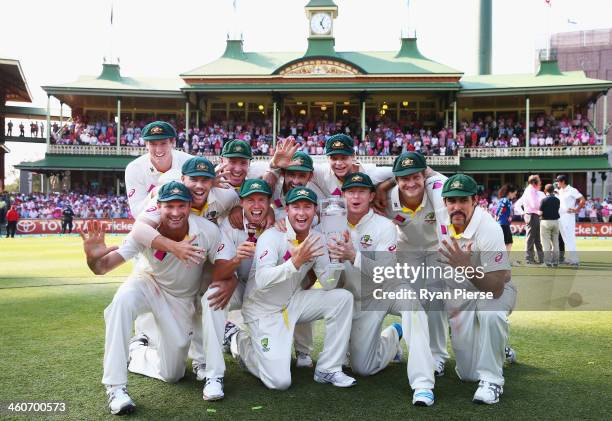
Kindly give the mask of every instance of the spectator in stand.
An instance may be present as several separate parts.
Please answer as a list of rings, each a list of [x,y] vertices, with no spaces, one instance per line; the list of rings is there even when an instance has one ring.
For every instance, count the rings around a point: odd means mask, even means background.
[[[20,129],[20,133],[19,137],[25,137],[25,134],[23,122],[20,122],[19,129]]]
[[[500,189],[497,196],[499,200],[495,216],[497,221],[501,227],[504,235],[504,240],[508,253],[511,252],[513,241],[512,233],[510,227],[512,219],[512,201],[517,197],[517,188],[511,184],[504,184]]]
[[[540,239],[540,203],[544,196],[541,190],[541,181],[538,175],[531,175],[528,179],[528,185],[524,191],[521,200],[525,212],[524,217],[526,228],[526,253],[525,258],[527,264],[535,264],[537,263],[543,264],[543,251]],[[538,262],[535,259],[534,247],[538,257]]]
[[[4,197],[0,196],[0,236],[2,236],[2,233],[4,229],[5,231],[6,220],[6,216],[8,209],[8,205],[6,201],[5,202]]]
[[[609,221],[612,204],[611,204],[606,200],[605,199],[602,203],[602,207],[601,212],[602,220],[604,223],[608,223]]]
[[[11,120],[9,120],[8,125],[7,123],[8,129],[7,136],[11,137],[12,136],[12,132],[13,124]]]
[[[43,121],[42,123],[41,121],[39,130],[40,134],[41,139],[42,138],[44,137],[44,133],[45,127]]]
[[[10,209],[6,214],[7,224],[7,229],[6,238],[14,238],[16,231],[17,223],[19,219],[19,213],[18,213],[15,205],[12,205]]]
[[[559,262],[559,217],[560,202],[554,193],[554,186],[551,184],[547,184],[544,189],[546,196],[540,203],[541,224],[540,229],[541,241],[544,252],[544,263],[549,267],[557,267]]]

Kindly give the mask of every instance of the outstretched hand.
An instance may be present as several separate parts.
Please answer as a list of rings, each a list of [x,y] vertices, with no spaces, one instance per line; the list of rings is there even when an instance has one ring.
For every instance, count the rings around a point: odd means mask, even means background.
[[[274,154],[270,162],[270,168],[286,168],[290,166],[299,165],[302,163],[297,160],[292,160],[292,158],[295,153],[299,148],[299,144],[297,144],[293,138],[287,138],[282,141],[278,143]]]
[[[94,260],[99,259],[112,252],[118,249],[118,246],[107,247],[105,243],[105,231],[101,222],[96,220],[89,220],[84,223],[78,231],[79,234],[83,240],[83,249],[88,260]]]

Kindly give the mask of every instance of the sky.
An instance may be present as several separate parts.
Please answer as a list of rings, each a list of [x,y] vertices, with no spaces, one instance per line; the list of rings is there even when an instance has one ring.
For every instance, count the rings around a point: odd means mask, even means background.
[[[304,10],[307,0],[237,0],[237,14],[232,9],[233,0],[53,0],[3,0],[0,57],[19,59],[36,106],[46,107],[46,93],[39,87],[74,81],[81,75],[99,75],[104,57],[119,56],[122,74],[128,76],[173,77],[216,59],[223,53],[228,32],[243,34],[245,51],[306,51],[308,24]],[[393,51],[399,49],[401,29],[408,24],[416,32],[420,50],[425,56],[469,74],[475,74],[477,67],[478,0],[410,0],[410,8],[406,7],[407,0],[335,0],[340,12],[334,23],[335,45],[337,51]],[[550,0],[551,7],[543,0],[493,0],[493,73],[529,73],[535,70],[535,50],[546,45],[547,34],[560,32],[608,28],[612,26],[612,8],[609,0]],[[7,156],[9,182],[17,174],[11,171],[11,165],[22,161],[39,159],[44,156],[44,145],[28,145],[12,142],[6,145],[12,150]],[[110,27],[111,5],[113,12],[113,28]]]

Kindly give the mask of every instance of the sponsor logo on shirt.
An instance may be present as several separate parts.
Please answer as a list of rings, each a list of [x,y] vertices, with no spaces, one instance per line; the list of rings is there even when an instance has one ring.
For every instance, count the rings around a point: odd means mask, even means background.
[[[389,245],[388,250],[390,252],[395,252],[396,248],[396,245],[395,244],[390,246]]]
[[[260,342],[261,343],[262,351],[264,352],[268,352],[270,349],[268,345],[269,345],[269,340],[266,336],[265,338],[262,338]]]
[[[153,206],[147,209],[146,208],[146,212],[154,212],[158,209],[157,206]]]
[[[217,250],[217,254],[218,253],[224,249],[225,245],[224,243],[221,243],[218,248]]]
[[[265,250],[260,256],[259,258],[260,260],[264,258],[264,257],[268,255],[269,251],[267,250]]]
[[[135,189],[131,189],[128,193],[128,198],[131,198],[135,193]]]
[[[499,252],[495,255],[494,260],[497,263],[501,262],[501,261],[503,258],[503,252]]]

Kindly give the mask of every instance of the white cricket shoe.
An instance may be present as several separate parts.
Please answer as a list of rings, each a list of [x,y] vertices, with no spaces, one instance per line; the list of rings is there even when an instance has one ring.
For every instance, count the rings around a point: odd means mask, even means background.
[[[219,378],[207,378],[203,390],[203,399],[207,401],[214,401],[219,400],[224,398],[223,383],[223,377]]]
[[[479,382],[479,386],[474,395],[473,400],[474,403],[485,404],[494,404],[499,402],[500,397],[503,392],[503,386],[482,380]]]
[[[434,372],[435,376],[440,377],[444,376],[445,372],[445,362],[443,361],[438,361],[435,366],[435,368]]]
[[[296,367],[299,368],[312,368],[313,366],[313,362],[311,356],[308,354],[303,353],[298,351],[296,351]]]
[[[108,403],[110,411],[112,415],[120,415],[129,414],[135,411],[136,406],[133,401],[130,397],[127,392],[127,388],[124,384],[119,386],[109,387],[108,386],[106,391],[108,399]]]
[[[434,395],[432,389],[415,389],[412,402],[416,406],[426,406],[428,407],[433,405],[434,401]]]
[[[316,370],[315,371],[314,376],[314,380],[319,383],[329,383],[337,387],[351,387],[356,385],[356,380],[348,375],[341,371],[330,373],[326,373]]]
[[[192,361],[192,370],[193,372],[196,376],[197,381],[201,381],[205,380],[206,376],[205,375],[206,365],[205,363],[201,363],[194,361]]]

